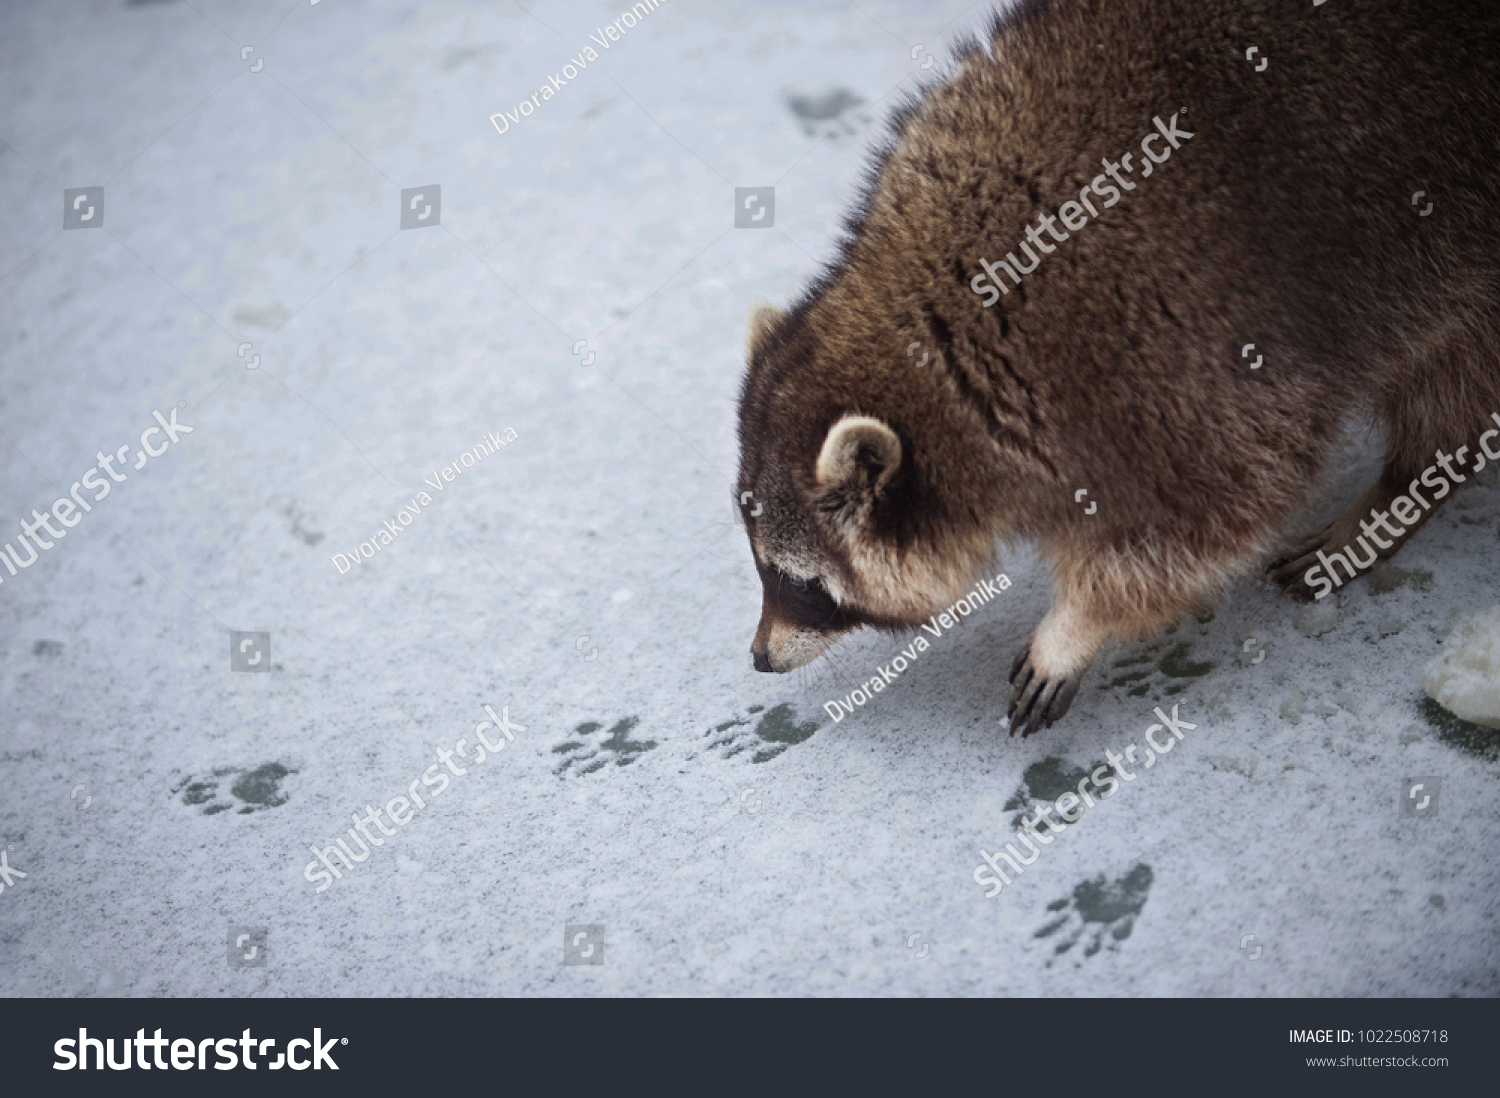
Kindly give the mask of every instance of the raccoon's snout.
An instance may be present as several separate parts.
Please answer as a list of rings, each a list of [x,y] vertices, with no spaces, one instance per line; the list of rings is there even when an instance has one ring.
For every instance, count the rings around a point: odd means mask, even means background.
[[[763,622],[752,643],[751,650],[753,666],[759,672],[786,673],[811,663],[824,653],[835,641],[840,633],[810,630],[778,622],[770,623]]]
[[[853,625],[817,578],[794,578],[777,569],[761,566],[763,593],[761,618],[751,643],[752,662],[757,671],[785,673],[812,663]]]

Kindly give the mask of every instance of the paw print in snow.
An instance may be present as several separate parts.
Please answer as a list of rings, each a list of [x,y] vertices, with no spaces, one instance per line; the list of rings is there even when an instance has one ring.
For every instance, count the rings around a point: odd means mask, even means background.
[[[281,788],[281,780],[297,772],[273,761],[250,770],[233,767],[216,768],[210,774],[196,777],[191,774],[170,790],[172,796],[181,793],[182,804],[193,806],[202,805],[201,814],[213,815],[239,807],[239,815],[281,806],[287,802],[288,796]],[[227,798],[220,793],[221,781],[232,777]]]
[[[1102,874],[1076,885],[1071,898],[1060,899],[1048,905],[1048,912],[1060,912],[1034,933],[1035,938],[1048,938],[1060,932],[1066,932],[1055,948],[1055,955],[1066,953],[1089,934],[1093,935],[1082,955],[1090,958],[1107,945],[1112,951],[1132,933],[1135,920],[1145,904],[1154,876],[1151,866],[1139,862],[1123,877],[1108,882]],[[1112,940],[1106,944],[1106,933]]]
[[[796,724],[795,711],[790,704],[783,703],[765,712],[752,730],[729,731],[748,726],[749,720],[734,719],[721,723],[703,735],[718,737],[707,745],[707,749],[725,748],[721,756],[727,759],[753,747],[758,748],[751,757],[751,763],[763,763],[775,758],[791,746],[807,741],[817,730],[817,723],[813,721]],[[762,711],[762,707],[752,705],[746,712],[752,716]]]
[[[601,741],[591,739],[604,725],[594,721],[585,722],[576,727],[573,737],[552,748],[553,753],[567,756],[554,771],[557,776],[562,777],[571,769],[580,774],[592,773],[606,766],[612,761],[618,766],[627,765],[658,745],[656,741],[634,740],[629,738],[629,734],[639,722],[638,716],[618,720]]]

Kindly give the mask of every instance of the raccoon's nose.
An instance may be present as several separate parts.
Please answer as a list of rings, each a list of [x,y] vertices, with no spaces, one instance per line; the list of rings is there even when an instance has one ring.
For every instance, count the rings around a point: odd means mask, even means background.
[[[758,650],[752,645],[752,656],[754,669],[759,672],[773,672],[767,650]]]

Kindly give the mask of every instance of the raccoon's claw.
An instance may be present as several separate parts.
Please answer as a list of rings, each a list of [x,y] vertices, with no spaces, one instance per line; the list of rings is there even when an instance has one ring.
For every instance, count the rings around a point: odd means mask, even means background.
[[[1081,673],[1058,676],[1048,676],[1039,672],[1033,661],[1029,642],[1013,663],[1010,678],[1012,689],[1009,710],[1010,736],[1014,736],[1017,727],[1024,725],[1023,740],[1041,727],[1048,727],[1066,714],[1078,690],[1082,677]]]
[[[1304,577],[1310,569],[1319,565],[1318,550],[1325,548],[1327,541],[1327,531],[1323,531],[1308,538],[1301,544],[1273,560],[1266,566],[1267,579],[1296,601],[1305,603],[1314,601],[1315,596]]]

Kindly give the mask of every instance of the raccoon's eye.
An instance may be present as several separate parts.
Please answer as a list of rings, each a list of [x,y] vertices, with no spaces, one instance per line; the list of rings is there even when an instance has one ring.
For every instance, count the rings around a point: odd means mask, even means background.
[[[808,580],[797,578],[789,578],[788,582],[795,590],[804,591],[808,589]]]

